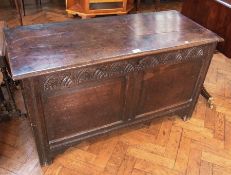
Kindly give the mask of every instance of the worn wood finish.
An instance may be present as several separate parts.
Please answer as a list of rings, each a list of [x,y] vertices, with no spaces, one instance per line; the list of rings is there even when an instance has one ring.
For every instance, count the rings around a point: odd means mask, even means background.
[[[89,140],[69,149],[64,153],[56,157],[52,165],[43,167],[40,167],[35,145],[28,120],[15,118],[8,122],[0,123],[0,155],[1,159],[0,168],[0,174],[25,175],[84,175],[88,174],[115,175],[119,174],[130,175],[160,175],[185,175],[195,172],[200,172],[200,175],[229,175],[230,171],[229,162],[231,162],[230,154],[231,144],[231,108],[230,101],[231,95],[230,91],[231,83],[231,60],[226,58],[223,54],[217,53],[213,57],[205,82],[206,86],[212,94],[216,102],[216,106],[213,110],[209,109],[204,98],[200,97],[190,121],[184,122],[176,116],[170,118],[153,120],[150,124],[145,124],[109,134],[107,136],[95,138]],[[191,154],[200,151],[202,156],[197,156],[197,159]],[[19,104],[23,105],[21,98],[17,98],[20,102]],[[198,161],[198,165],[194,163]]]
[[[225,42],[221,43],[218,44],[218,50],[223,53],[228,57],[231,58],[231,34],[230,36],[231,30],[231,1],[229,0],[205,0],[201,1],[197,0],[184,0],[183,6],[182,9],[182,13],[186,16],[192,19],[203,26],[211,30],[219,35],[223,38],[224,38]]]
[[[61,23],[56,23],[50,24],[25,26],[7,30],[5,32],[7,39],[9,63],[11,66],[12,75],[14,79],[21,79],[67,69],[80,67],[84,67],[88,65],[94,65],[111,61],[118,61],[141,56],[155,54],[170,50],[175,50],[213,42],[214,40],[219,41],[218,37],[211,32],[201,27],[187,18],[175,11],[166,11],[168,12],[148,13],[92,19],[88,21],[68,21]],[[164,19],[171,23],[171,27],[162,20]],[[113,28],[107,27],[109,22]],[[23,47],[26,45],[30,45],[30,47]],[[62,37],[62,43],[60,39]],[[84,35],[86,33],[89,35]]]
[[[191,116],[199,95],[217,42],[222,39],[218,36],[193,22],[176,11],[167,12],[139,14],[116,17],[111,17],[75,22],[70,22],[32,26],[6,30],[7,54],[13,78],[21,80],[28,114],[34,133],[41,164],[48,164],[56,154],[68,147],[88,138],[107,133],[120,128],[148,121],[157,117],[176,114],[186,119]],[[31,47],[23,47],[29,43]],[[103,26],[110,25],[110,29]]]
[[[4,56],[4,40],[3,29],[5,26],[5,22],[4,21],[0,21],[0,57]]]

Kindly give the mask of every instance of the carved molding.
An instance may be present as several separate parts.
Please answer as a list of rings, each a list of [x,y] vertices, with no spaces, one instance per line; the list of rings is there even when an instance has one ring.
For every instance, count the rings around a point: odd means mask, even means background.
[[[210,52],[211,45],[203,45],[205,46],[200,46],[186,49],[159,54],[146,56],[141,58],[132,59],[127,61],[123,61],[111,63],[108,63],[100,65],[91,66],[83,68],[79,68],[58,73],[55,73],[51,75],[45,76],[43,86],[44,91],[61,90],[59,89],[70,88],[83,83],[103,80],[119,76],[123,76],[132,72],[142,71],[144,70],[153,68],[159,65],[168,64],[176,64],[194,59],[202,59],[207,57]]]

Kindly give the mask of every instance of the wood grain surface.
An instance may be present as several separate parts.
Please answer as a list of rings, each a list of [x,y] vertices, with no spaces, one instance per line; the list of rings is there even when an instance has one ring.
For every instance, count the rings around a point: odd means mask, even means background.
[[[0,56],[4,56],[4,42],[5,42],[4,38],[3,29],[5,26],[5,22],[4,21],[0,21]]]
[[[218,45],[217,49],[228,57],[231,58],[231,34],[230,36],[231,30],[231,1],[229,0],[206,0],[202,1],[196,0],[185,0],[183,4],[182,10],[182,14],[183,14],[201,25],[210,30],[216,33],[224,39],[224,42],[218,44]]]
[[[10,122],[0,124],[0,174],[9,175],[79,175],[94,174],[90,169],[95,169],[95,174],[108,175],[124,174],[129,175],[160,175],[174,175],[185,174],[188,168],[189,154],[196,142],[197,147],[203,151],[210,149],[211,154],[226,158],[231,162],[231,157],[227,153],[231,151],[231,100],[230,102],[231,95],[230,91],[231,85],[231,73],[230,71],[231,61],[221,54],[216,54],[213,59],[205,82],[206,87],[215,99],[216,109],[212,110],[206,105],[206,101],[201,97],[191,120],[190,125],[181,125],[182,121],[178,121],[178,126],[183,129],[180,141],[177,151],[177,156],[174,168],[170,169],[148,161],[137,158],[135,158],[136,163],[130,158],[124,159],[129,146],[144,150],[151,155],[159,155],[164,156],[165,148],[171,131],[172,125],[175,125],[174,120],[157,120],[148,125],[142,125],[142,129],[137,132],[119,132],[116,134],[111,134],[105,138],[93,139],[78,146],[71,148],[63,154],[58,157],[51,166],[40,168],[39,161],[30,126],[27,119],[15,119]],[[54,6],[48,7],[36,13],[36,10],[24,17],[24,23],[28,24],[39,23],[45,23],[53,21],[68,20],[65,16],[62,11],[55,9]],[[216,162],[217,157],[212,157],[208,161],[201,160],[200,165],[200,175],[231,175],[230,167],[220,163],[219,166]],[[217,141],[217,139],[213,139],[215,117],[218,112],[225,115],[225,136],[224,141]],[[181,9],[173,5],[174,3],[162,3],[161,9],[172,8]],[[7,22],[10,26],[14,26],[18,25],[18,20],[13,18]],[[117,143],[113,142],[109,145],[110,138],[116,137]],[[8,14],[8,10],[1,9],[0,14]],[[150,10],[150,6],[141,6],[146,10]],[[101,172],[96,171],[98,166],[101,167]],[[70,162],[73,166],[69,166],[64,162]],[[22,105],[22,100],[18,100],[20,104]],[[206,132],[201,132],[207,130]]]
[[[136,56],[158,52],[163,52],[164,50],[181,48],[221,40],[218,36],[193,22],[176,11],[164,11],[166,12],[151,13],[135,14],[116,17],[108,17],[93,19],[82,21],[71,21],[60,23],[54,23],[21,27],[10,29],[5,31],[8,57],[13,79],[21,79],[58,70],[70,69],[71,68],[81,66],[119,60]]]
[[[162,119],[158,119],[149,124],[145,124],[102,137],[96,139],[92,139],[69,149],[64,153],[57,157],[52,165],[41,168],[39,164],[36,148],[29,123],[27,119],[15,119],[7,123],[0,123],[0,175],[90,175],[94,174],[101,175],[177,175],[197,174],[202,175],[230,175],[231,151],[231,100],[231,94],[228,92],[231,86],[230,71],[231,61],[221,54],[215,54],[206,79],[205,85],[212,94],[215,99],[216,108],[210,109],[203,97],[200,97],[195,111],[191,120],[185,123],[177,117]],[[17,101],[21,104],[20,96],[17,96]],[[217,124],[215,120],[224,121]],[[222,81],[217,79],[218,75]],[[225,135],[221,140],[221,135]]]

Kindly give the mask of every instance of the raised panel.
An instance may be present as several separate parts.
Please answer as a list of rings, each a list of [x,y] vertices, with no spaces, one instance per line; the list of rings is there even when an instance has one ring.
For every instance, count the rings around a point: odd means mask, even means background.
[[[193,91],[195,87],[198,77],[201,66],[201,60],[193,60],[195,61],[178,64],[172,65],[167,65],[157,68],[151,70],[145,71],[143,75],[140,95],[138,102],[138,106],[136,109],[136,115],[139,115],[156,111],[163,109],[167,107],[175,106],[179,105],[188,101],[192,98]]]
[[[117,122],[122,121],[123,117],[124,95],[125,87],[125,80],[121,78],[117,79],[95,83],[90,83],[86,85],[59,91],[54,93],[46,94],[46,97],[44,97],[44,103],[45,119],[47,130],[48,138],[49,140],[60,139],[69,136],[82,134],[87,131],[95,129],[98,127],[102,127],[106,125],[111,125]]]

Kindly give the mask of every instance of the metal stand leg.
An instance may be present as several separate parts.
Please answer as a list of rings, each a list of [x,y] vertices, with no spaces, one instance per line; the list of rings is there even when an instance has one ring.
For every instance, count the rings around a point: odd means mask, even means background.
[[[1,70],[4,78],[3,77],[4,84],[6,88],[8,96],[9,106],[10,109],[9,110],[11,111],[10,115],[14,116],[14,115],[18,116],[16,115],[20,115],[20,113],[16,106],[15,99],[14,99],[12,90],[10,86],[12,85],[12,82],[9,81],[11,81],[8,76],[6,69],[2,68]]]
[[[188,120],[188,117],[187,116],[183,116],[182,119],[184,122]]]
[[[5,121],[11,120],[10,119],[10,118],[8,114],[9,114],[9,113],[7,109],[7,107],[5,101],[4,95],[2,90],[2,86],[0,86],[0,122]]]
[[[2,107],[0,111],[0,113],[4,113],[3,114],[8,116],[8,118],[17,116],[21,116],[21,111],[17,109],[17,108],[13,94],[13,92],[16,88],[16,83],[12,80],[7,71],[7,68],[5,62],[4,57],[0,57],[1,69],[1,71],[3,75],[3,81],[1,85],[0,100],[2,101],[1,106]],[[3,88],[4,92],[2,90]]]
[[[201,92],[201,95],[207,100],[210,108],[213,109],[214,105],[214,99],[213,98],[209,93],[203,85]]]

